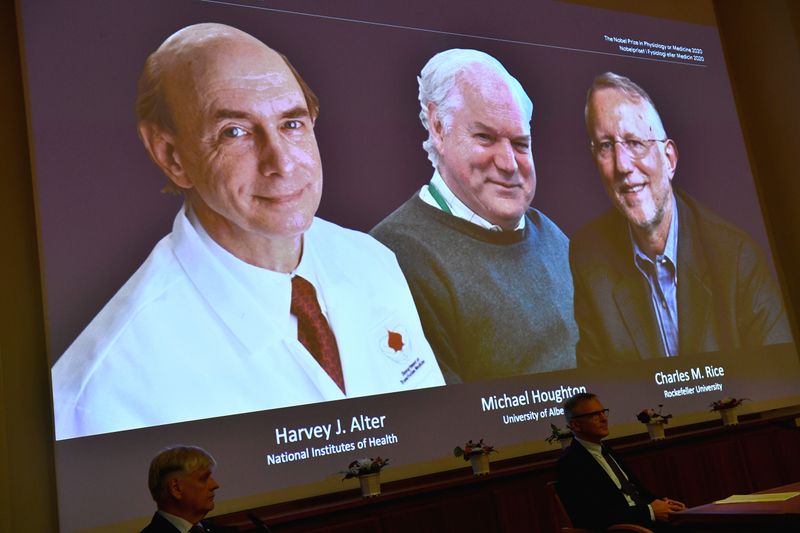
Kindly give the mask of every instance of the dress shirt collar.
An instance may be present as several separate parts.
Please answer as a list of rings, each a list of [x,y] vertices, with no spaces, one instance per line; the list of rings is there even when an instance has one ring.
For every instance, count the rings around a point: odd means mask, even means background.
[[[493,231],[504,231],[501,227],[486,220],[474,212],[467,206],[453,193],[436,169],[430,182],[439,192],[453,215],[484,228]],[[428,190],[428,183],[420,191],[420,198],[426,203],[440,209],[441,208]],[[525,216],[523,215],[514,230],[522,230],[525,226]]]
[[[574,437],[574,440],[583,445],[586,450],[597,460],[600,465],[606,472],[614,484],[621,489],[621,481],[613,471],[607,460],[602,454],[603,446],[601,443],[594,443]],[[636,506],[630,495],[626,494],[625,491],[621,491],[625,499],[629,506]],[[647,507],[651,521],[655,521],[655,515],[651,505],[648,504]],[[627,476],[618,463],[616,463],[623,475]],[[609,455],[609,459],[616,462],[615,458]]]
[[[602,444],[598,443],[595,443],[581,439],[577,437],[574,437],[574,440],[581,444],[585,449],[594,455],[602,455]]]
[[[164,518],[168,521],[181,533],[188,533],[193,526],[194,525],[182,518],[166,512],[161,510],[156,511]]]
[[[621,490],[622,494],[629,506],[634,506],[635,503],[629,494],[622,490],[622,482],[628,479],[619,479],[613,468],[608,461],[615,461],[613,457],[609,456],[608,459],[603,455],[603,445],[599,443],[595,443],[580,439],[576,437],[575,440],[581,444],[597,462],[606,473],[617,488]],[[623,476],[627,476],[617,462],[616,465]],[[653,516],[651,510],[651,518]]]
[[[287,273],[273,271],[246,263],[229,252],[217,243],[207,232],[191,208],[186,204],[186,216],[206,248],[233,276],[237,281],[243,285],[254,298],[255,302],[266,314],[284,336],[296,337],[296,318],[290,315],[291,295],[291,278],[295,275],[300,275],[315,287],[323,315],[328,319],[328,313],[323,293],[324,289],[316,276],[317,261],[308,243],[307,234],[303,236],[304,242],[300,261],[294,271]]]
[[[668,260],[676,271],[677,259],[678,235],[678,209],[676,200],[673,194],[672,199],[673,209],[667,239],[664,250],[662,254],[657,255],[656,262],[663,262]],[[641,250],[633,235],[633,232],[629,224],[629,235],[632,243],[634,256],[634,263],[638,266],[640,261],[654,262]]]

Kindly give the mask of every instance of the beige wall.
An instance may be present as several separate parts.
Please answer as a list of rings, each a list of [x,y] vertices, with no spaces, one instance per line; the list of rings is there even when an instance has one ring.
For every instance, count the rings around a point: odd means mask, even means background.
[[[0,532],[48,532],[57,530],[57,521],[48,370],[46,359],[32,184],[28,150],[26,121],[14,6],[12,2],[0,2],[0,101],[2,108],[0,127],[0,238],[2,253],[0,264]]]
[[[0,131],[0,232],[3,252],[0,270],[0,532],[13,531],[49,532],[57,529],[48,373],[46,362],[32,185],[14,6],[9,2],[0,2],[0,100],[3,110]],[[648,3],[630,0],[580,0],[585,4],[609,7],[711,25],[717,16],[750,155],[784,287],[789,295],[789,310],[795,325],[800,304],[800,244],[800,209],[796,206],[800,193],[800,166],[795,161],[800,142],[800,101],[800,51],[800,5],[792,0],[765,0],[757,3],[746,0],[676,0]]]
[[[800,40],[800,4],[794,0],[771,0],[763,2],[751,2],[747,0],[716,0],[718,22],[745,139],[769,233],[773,252],[776,256],[784,291],[788,294],[787,307],[794,326],[794,336],[798,339],[798,317],[800,313],[800,234],[800,210],[797,203],[800,198],[800,165],[797,158],[800,145]]]

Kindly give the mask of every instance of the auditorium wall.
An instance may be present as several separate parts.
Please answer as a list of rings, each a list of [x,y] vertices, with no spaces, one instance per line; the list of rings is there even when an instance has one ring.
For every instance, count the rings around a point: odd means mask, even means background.
[[[0,2],[0,95],[3,111],[0,127],[0,159],[3,169],[0,179],[0,231],[3,253],[0,263],[0,531],[57,531],[57,522],[48,367],[46,359],[33,186],[28,148],[28,134],[23,93],[24,78],[20,64],[14,3]],[[790,0],[766,0],[756,4],[742,0],[675,0],[644,4],[631,0],[583,0],[579,3],[704,24],[718,24],[760,199],[794,331],[798,339],[797,316],[800,305],[800,235],[800,211],[795,204],[800,195],[800,169],[795,162],[800,136],[797,126],[800,122],[800,5]]]

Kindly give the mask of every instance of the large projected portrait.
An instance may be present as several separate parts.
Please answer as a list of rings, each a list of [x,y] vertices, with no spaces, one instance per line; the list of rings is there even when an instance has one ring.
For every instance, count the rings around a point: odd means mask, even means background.
[[[171,231],[53,367],[56,437],[60,439],[337,399],[441,385],[444,380],[423,333],[408,287],[393,255],[370,237],[314,217],[322,194],[322,169],[313,127],[320,109],[315,95],[285,58],[245,32],[220,24],[201,24],[184,28],[167,39],[147,60],[139,80],[137,110],[139,135],[150,157],[185,200]]]
[[[573,318],[572,285],[568,264],[568,239],[558,227],[540,211],[529,208],[536,191],[536,173],[532,154],[530,123],[534,106],[522,86],[497,60],[480,51],[456,49],[438,53],[423,67],[419,80],[420,117],[429,137],[423,145],[434,168],[432,180],[372,230],[372,234],[395,251],[413,292],[425,331],[449,383],[573,368],[576,329]]]
[[[581,332],[576,355],[580,366],[592,366],[657,357],[684,355],[792,342],[779,291],[760,251],[748,235],[716,215],[686,193],[672,186],[678,163],[677,141],[669,138],[649,94],[630,79],[609,72],[596,77],[587,96],[586,123],[597,171],[614,208],[587,224],[571,241],[571,254],[575,288],[575,315]]]

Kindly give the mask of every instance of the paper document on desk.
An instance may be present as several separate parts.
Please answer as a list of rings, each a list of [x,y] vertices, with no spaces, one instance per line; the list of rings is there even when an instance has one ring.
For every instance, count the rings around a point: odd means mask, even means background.
[[[716,504],[752,503],[773,502],[785,501],[794,497],[800,495],[800,492],[782,492],[780,493],[750,494],[746,495],[733,495],[727,498],[713,502]]]

